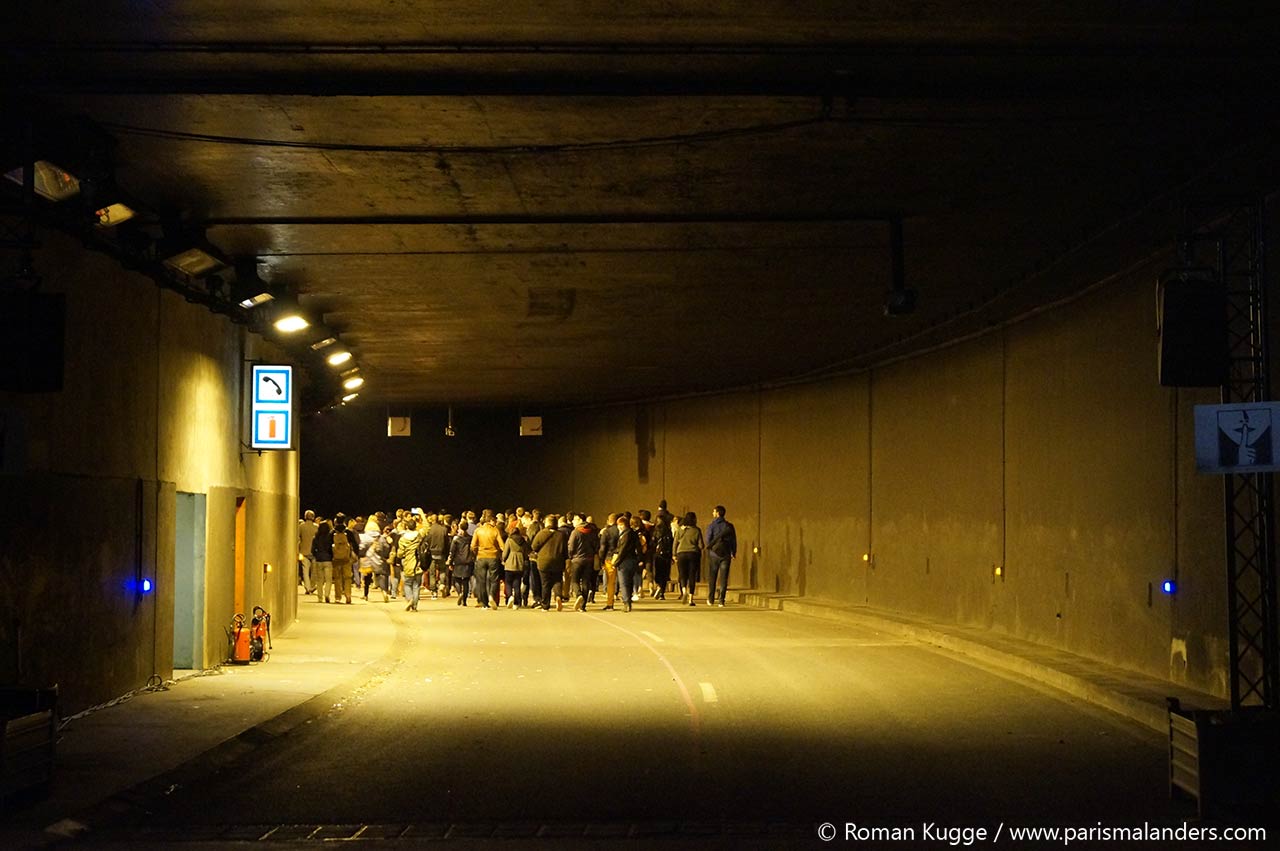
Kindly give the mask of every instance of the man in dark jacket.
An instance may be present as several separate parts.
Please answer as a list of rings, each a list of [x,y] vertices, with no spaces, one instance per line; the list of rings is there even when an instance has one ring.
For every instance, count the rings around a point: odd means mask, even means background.
[[[716,605],[718,592],[719,606],[724,608],[730,567],[732,560],[736,556],[737,540],[733,524],[725,520],[725,506],[717,505],[713,510],[713,519],[706,529],[706,538],[710,587],[708,605]]]
[[[562,585],[567,556],[567,535],[558,528],[557,519],[553,514],[546,517],[546,527],[535,536],[531,543],[531,549],[535,557],[542,584],[542,609],[549,610],[552,597],[556,599],[557,612],[562,610],[564,599]]]
[[[616,525],[619,515],[615,513],[610,513],[607,518],[607,523],[600,533],[599,552],[602,571],[605,584],[606,608],[610,610],[613,606],[614,597],[617,592],[616,571],[612,557],[617,548],[620,532]],[[594,603],[594,591],[589,601]]]
[[[595,559],[599,546],[599,534],[594,525],[587,523],[580,514],[574,517],[575,527],[568,540],[568,553],[576,596],[575,610],[585,611],[588,598],[594,585]]]
[[[426,532],[424,544],[428,552],[430,560],[428,578],[432,600],[439,596],[448,597],[451,584],[446,564],[449,556],[450,544],[449,529],[439,515],[433,514],[428,517],[430,524]]]

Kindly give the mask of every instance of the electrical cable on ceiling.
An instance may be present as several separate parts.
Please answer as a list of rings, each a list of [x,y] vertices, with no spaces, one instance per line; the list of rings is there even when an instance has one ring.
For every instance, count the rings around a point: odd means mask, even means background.
[[[780,133],[813,125],[833,122],[827,115],[787,121],[672,135],[556,144],[474,145],[436,145],[426,144],[386,145],[279,140],[210,134],[142,127],[111,122],[102,122],[101,127],[124,134],[183,141],[274,148],[289,148],[307,150],[419,154],[427,153],[448,154],[537,154],[600,150],[610,150],[677,145]]]
[[[820,115],[784,121],[661,136],[550,144],[474,145],[410,144],[370,144],[272,139],[203,133],[140,126],[116,122],[101,122],[101,127],[123,134],[168,140],[257,147],[324,151],[425,154],[542,154],[673,146],[777,134],[820,124],[913,128],[978,129],[1011,125],[1084,124],[1133,123],[1136,113],[1128,111],[1121,114],[1087,115],[1022,116],[1011,114],[966,119],[901,116],[874,116],[832,115],[829,107],[824,107]]]

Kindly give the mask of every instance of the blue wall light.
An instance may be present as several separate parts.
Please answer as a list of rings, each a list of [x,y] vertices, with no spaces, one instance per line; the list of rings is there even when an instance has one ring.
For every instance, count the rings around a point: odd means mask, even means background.
[[[147,593],[151,592],[153,587],[151,579],[142,579],[140,583],[140,588],[142,593]]]
[[[1161,587],[1162,592],[1166,594],[1174,594],[1177,589],[1177,585],[1175,581],[1167,579],[1162,582]]]

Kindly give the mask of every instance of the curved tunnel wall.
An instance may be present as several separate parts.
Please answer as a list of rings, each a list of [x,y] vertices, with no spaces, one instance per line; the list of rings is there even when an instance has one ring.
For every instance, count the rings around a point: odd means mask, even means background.
[[[1057,308],[972,340],[859,375],[799,386],[559,414],[547,418],[542,481],[548,503],[579,505],[600,514],[618,508],[654,507],[665,496],[673,512],[694,509],[704,525],[714,504],[724,503],[739,532],[740,550],[733,577],[741,585],[914,613],[1018,636],[1222,695],[1227,691],[1227,629],[1221,479],[1194,472],[1191,406],[1216,401],[1216,391],[1160,388],[1156,371],[1154,283],[1166,259]],[[1177,576],[1177,596],[1160,594],[1161,580]]]

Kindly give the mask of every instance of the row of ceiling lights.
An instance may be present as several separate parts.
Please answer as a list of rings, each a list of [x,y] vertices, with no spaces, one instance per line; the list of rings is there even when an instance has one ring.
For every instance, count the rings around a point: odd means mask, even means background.
[[[228,263],[202,235],[194,236],[178,227],[168,227],[149,237],[152,246],[143,252],[158,261],[172,283],[192,301],[201,301],[262,333],[270,326],[281,335],[291,338],[308,329],[313,329],[309,348],[338,372],[342,390],[341,402],[346,403],[356,399],[365,381],[350,349],[340,343],[337,336],[321,326],[314,328],[295,298],[262,280],[258,275],[256,258],[242,258],[233,263]],[[46,160],[37,160],[32,170],[34,194],[58,205],[82,194],[82,181],[68,171]],[[97,232],[111,231],[128,221],[138,227],[136,211],[113,191],[107,198],[93,197],[91,223]],[[7,179],[22,186],[26,177],[24,168],[20,167],[4,173]],[[103,196],[102,186],[114,187],[114,180],[95,186],[94,196]],[[227,309],[232,306],[239,311],[239,315]]]

